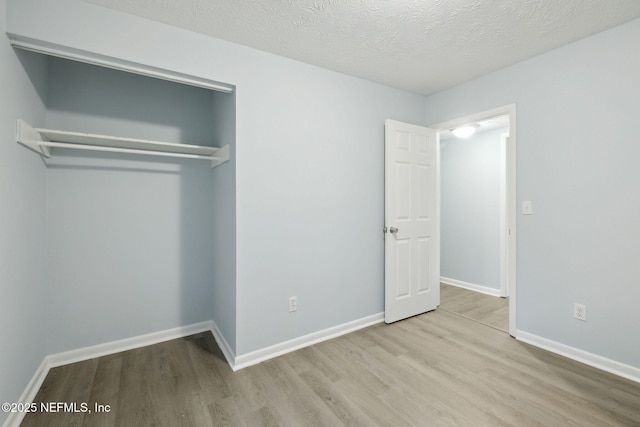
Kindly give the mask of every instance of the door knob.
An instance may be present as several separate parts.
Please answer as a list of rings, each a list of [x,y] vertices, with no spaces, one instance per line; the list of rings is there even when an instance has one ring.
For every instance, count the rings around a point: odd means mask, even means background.
[[[390,232],[394,234],[398,232],[398,228],[394,227],[390,227]]]

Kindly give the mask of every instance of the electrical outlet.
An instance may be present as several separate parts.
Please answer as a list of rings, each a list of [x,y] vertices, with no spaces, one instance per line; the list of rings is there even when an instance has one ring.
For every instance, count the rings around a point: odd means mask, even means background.
[[[586,307],[584,304],[574,303],[574,318],[582,321],[586,321]]]
[[[288,301],[289,303],[289,312],[293,312],[297,311],[297,297],[295,296],[291,296]]]

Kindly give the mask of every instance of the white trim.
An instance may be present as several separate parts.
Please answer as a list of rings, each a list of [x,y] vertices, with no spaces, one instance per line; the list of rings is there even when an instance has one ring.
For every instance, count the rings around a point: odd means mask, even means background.
[[[155,78],[226,93],[232,93],[234,90],[234,86],[227,84],[174,71],[159,68],[135,62],[68,47],[44,41],[23,37],[11,33],[7,33],[12,46],[29,51],[76,61],[112,69]]]
[[[513,104],[505,108],[508,110],[510,125],[509,136],[506,146],[506,180],[507,226],[508,230],[507,243],[507,257],[506,261],[507,279],[507,286],[509,298],[509,332],[511,336],[515,335],[517,328],[516,305],[517,274],[516,276],[517,261],[516,238],[517,232],[517,200],[516,187],[517,175],[516,171],[517,161],[516,150],[517,152],[516,127],[516,106]]]
[[[45,358],[48,362],[50,368],[56,367],[68,364],[138,348],[207,331],[212,331],[213,327],[213,321],[208,321],[199,323],[138,336],[118,340],[50,355]]]
[[[211,161],[212,168],[229,160],[229,144],[219,148],[215,147],[181,144],[115,136],[37,128],[32,127],[23,120],[18,119],[16,126],[16,141],[21,144],[47,158],[51,156],[49,148],[54,147],[72,149],[160,156],[185,158],[204,159]]]
[[[640,368],[635,367],[610,359],[554,341],[523,331],[517,329],[515,338],[520,341],[546,350],[599,369],[630,380],[636,382],[640,383]]]
[[[232,367],[234,371],[248,367],[278,356],[346,334],[384,321],[384,313],[380,313],[369,316],[339,325],[296,338],[258,350],[235,357],[235,363]]]
[[[500,297],[501,293],[500,289],[493,288],[475,284],[455,279],[444,277],[440,277],[440,282],[445,284],[462,288],[496,297]]]
[[[500,135],[500,225],[500,297],[507,297],[509,292],[508,281],[508,239],[509,233],[507,215],[508,210],[507,189],[508,180],[507,179],[507,148],[509,133]]]
[[[45,357],[20,397],[17,402],[20,403],[32,403],[43,383],[48,373],[50,368],[47,363],[47,358]],[[18,412],[10,412],[2,427],[18,427],[22,422],[27,412],[20,411]]]
[[[507,211],[507,224],[508,232],[506,268],[507,274],[507,286],[509,298],[509,334],[514,337],[517,331],[516,300],[517,293],[516,278],[516,235],[517,225],[516,221],[517,215],[516,188],[516,149],[517,145],[516,118],[516,104],[511,104],[458,118],[429,126],[441,131],[445,131],[467,123],[481,121],[498,116],[509,114],[509,138],[506,147],[506,172],[507,182],[506,189]]]
[[[472,122],[476,122],[485,120],[499,116],[515,112],[515,104],[510,104],[504,106],[461,117],[443,122],[431,125],[429,127],[443,131],[447,131],[453,128]],[[510,121],[510,127],[512,124]]]
[[[211,331],[217,344],[231,368],[235,371],[235,363],[236,357],[234,352],[231,347],[226,340],[215,322],[210,322],[212,323],[212,327]]]
[[[441,278],[442,251],[441,252],[442,244],[442,233],[441,226],[442,228],[441,195],[441,173],[442,169],[441,162],[440,132],[436,128],[436,199],[435,220],[435,224],[438,230],[437,235],[437,239],[434,243],[438,249],[437,254],[434,260],[435,266],[437,270],[434,277]],[[435,305],[437,308],[441,303],[441,295],[439,283],[436,287],[437,291]]]

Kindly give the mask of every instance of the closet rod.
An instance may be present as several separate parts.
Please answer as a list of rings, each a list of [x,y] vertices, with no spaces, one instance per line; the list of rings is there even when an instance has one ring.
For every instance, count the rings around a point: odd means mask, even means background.
[[[16,141],[44,157],[51,157],[50,148],[78,149],[83,150],[122,153],[209,160],[212,168],[226,162],[230,159],[230,148],[228,144],[221,147],[215,147],[164,142],[114,136],[45,129],[34,128],[22,120],[17,120],[16,131]]]
[[[144,150],[121,148],[86,145],[41,141],[38,145],[42,146],[60,148],[79,149],[84,150],[108,152],[121,153],[139,154],[172,157],[189,158],[197,159],[216,160],[222,160],[223,158],[214,156],[210,156],[190,154],[163,152]]]

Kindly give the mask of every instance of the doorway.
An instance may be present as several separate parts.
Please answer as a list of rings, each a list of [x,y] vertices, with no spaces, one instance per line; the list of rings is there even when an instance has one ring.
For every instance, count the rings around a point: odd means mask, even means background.
[[[445,122],[430,127],[438,130],[441,142],[440,150],[441,174],[441,232],[442,240],[441,269],[443,278],[441,308],[460,310],[462,314],[501,329],[507,329],[512,336],[516,332],[515,240],[515,219],[516,213],[515,190],[515,146],[516,142],[515,121],[515,104]],[[450,130],[466,124],[478,126],[473,140],[460,140],[453,136]],[[446,174],[450,172],[460,174],[466,171],[466,175],[449,182]],[[449,192],[457,186],[462,189],[456,200]],[[457,246],[444,240],[457,234]],[[465,259],[465,262],[447,264],[447,256],[451,259]],[[492,187],[488,190],[481,187],[484,181],[491,182]],[[483,212],[481,204],[490,207],[490,216]],[[456,161],[448,172],[447,164],[452,158]],[[505,315],[508,310],[508,321],[499,317]],[[458,216],[458,222],[446,220]],[[497,298],[509,296],[508,302]],[[476,161],[473,156],[485,156]],[[496,235],[487,236],[489,232]]]

